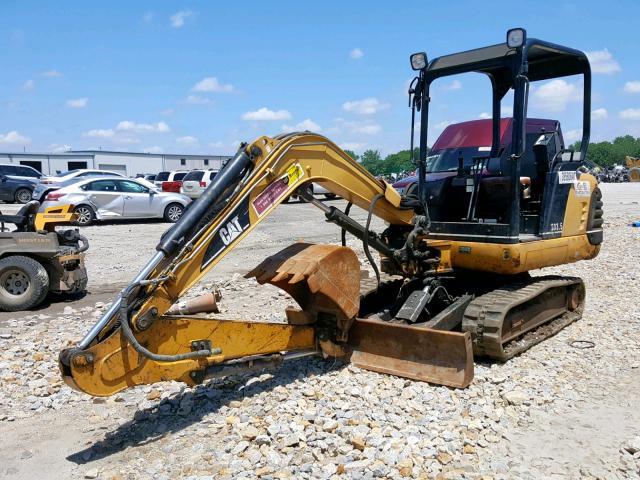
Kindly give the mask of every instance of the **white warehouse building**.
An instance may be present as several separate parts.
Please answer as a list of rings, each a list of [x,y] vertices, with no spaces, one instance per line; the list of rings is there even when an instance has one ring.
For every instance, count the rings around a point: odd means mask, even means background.
[[[73,169],[101,169],[119,172],[128,177],[134,177],[139,174],[156,174],[161,171],[207,169],[219,170],[223,164],[231,156],[208,155],[164,154],[92,150],[84,150],[61,153],[0,153],[0,164],[28,165],[46,175],[51,175]]]

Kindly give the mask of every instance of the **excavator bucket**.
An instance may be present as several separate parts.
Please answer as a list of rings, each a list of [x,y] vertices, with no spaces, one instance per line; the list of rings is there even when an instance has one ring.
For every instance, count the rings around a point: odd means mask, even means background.
[[[289,323],[300,325],[315,324],[318,342],[325,355],[343,358],[362,368],[427,382],[454,387],[467,387],[473,377],[473,354],[470,334],[443,331],[370,319],[356,318],[359,309],[360,265],[357,257],[351,249],[339,246],[296,243],[266,259],[246,276],[255,277],[259,283],[270,283],[286,291],[295,299],[302,309],[287,308],[287,316]],[[337,330],[335,334],[338,343],[329,342],[323,334],[324,322],[328,318],[334,319]]]

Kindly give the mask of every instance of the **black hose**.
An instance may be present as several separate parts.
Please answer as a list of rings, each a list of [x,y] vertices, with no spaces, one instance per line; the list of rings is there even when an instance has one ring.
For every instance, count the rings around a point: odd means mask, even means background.
[[[344,227],[341,227],[341,242],[342,246],[346,246],[346,235],[347,231]],[[349,216],[350,211],[353,204],[349,202],[346,207],[344,213],[347,216]]]
[[[82,246],[78,248],[78,253],[86,252],[89,248],[89,244],[88,240],[85,236],[78,234],[77,233],[77,238],[82,242]]]
[[[365,226],[365,230],[363,238],[363,246],[364,252],[375,273],[378,286],[380,283],[380,273],[378,268],[370,252],[369,247],[369,242],[370,226],[375,206],[380,199],[385,197],[383,194],[376,194],[373,198],[369,207],[367,221]]]
[[[182,354],[172,355],[165,355],[153,353],[144,347],[138,342],[133,333],[129,324],[128,297],[134,289],[142,285],[142,282],[130,284],[123,292],[121,297],[120,316],[120,322],[124,335],[127,340],[138,353],[145,357],[157,362],[163,362],[167,363],[199,358],[205,357],[213,355],[212,350],[208,349],[199,350]]]

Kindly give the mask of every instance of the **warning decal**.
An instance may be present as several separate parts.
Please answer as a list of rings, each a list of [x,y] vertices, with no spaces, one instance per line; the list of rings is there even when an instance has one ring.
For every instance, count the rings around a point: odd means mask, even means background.
[[[578,181],[574,183],[575,196],[578,197],[588,197],[591,195],[590,184],[588,181]]]
[[[576,182],[577,181],[576,172],[574,171],[559,171],[558,174],[558,183],[561,184],[571,184]]]
[[[288,168],[285,174],[267,186],[263,192],[254,200],[252,204],[255,211],[260,218],[268,209],[274,205],[284,196],[291,186],[299,182],[304,175],[304,171],[299,163],[295,163]]]

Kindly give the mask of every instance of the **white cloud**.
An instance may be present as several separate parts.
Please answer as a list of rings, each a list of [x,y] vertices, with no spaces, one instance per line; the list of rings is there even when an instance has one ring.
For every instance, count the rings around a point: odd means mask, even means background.
[[[351,50],[349,55],[351,59],[357,60],[362,58],[364,56],[364,52],[359,48],[355,48]]]
[[[185,99],[186,103],[193,105],[208,105],[212,103],[210,99],[209,98],[195,95],[190,95]]]
[[[535,105],[544,110],[552,112],[560,112],[565,110],[568,103],[582,101],[581,89],[575,85],[567,82],[561,79],[554,79],[535,89],[533,95],[536,101]]]
[[[110,138],[114,137],[115,133],[113,129],[92,129],[82,134],[86,137],[99,138]]]
[[[336,132],[343,132],[345,131],[357,135],[365,135],[369,136],[378,134],[382,132],[382,127],[378,124],[369,120],[361,121],[346,121],[340,118],[335,120],[337,125]]]
[[[286,124],[282,126],[282,131],[287,132],[306,131],[319,132],[323,129],[316,123],[310,119],[306,119],[294,125],[286,125]]]
[[[481,112],[478,116],[479,119],[490,119],[492,118],[492,114],[487,112]]]
[[[608,113],[606,109],[604,108],[600,108],[593,110],[591,113],[591,118],[594,120],[603,120],[608,118]]]
[[[627,93],[640,93],[640,81],[628,81],[630,82],[626,82],[623,90]]]
[[[612,74],[620,71],[621,70],[620,66],[606,47],[604,50],[585,52],[590,62],[592,73],[603,74]]]
[[[31,139],[27,137],[22,135],[18,132],[14,130],[9,132],[5,134],[0,134],[0,144],[5,145],[26,145],[31,143]]]
[[[162,147],[158,146],[150,146],[152,147],[147,147],[142,150],[146,153],[156,154],[160,154],[164,152],[164,150]]]
[[[194,146],[198,144],[198,139],[192,136],[184,136],[176,139],[176,143],[177,143],[183,146]]]
[[[459,80],[455,79],[451,83],[444,86],[443,89],[448,91],[452,91],[459,90],[462,88],[462,84]]]
[[[377,98],[369,97],[361,100],[351,101],[343,103],[342,107],[344,111],[361,115],[371,115],[379,112],[388,108],[389,104],[381,103]]]
[[[242,120],[253,121],[272,121],[287,120],[291,119],[291,114],[286,110],[280,110],[274,111],[269,109],[265,107],[263,107],[255,111],[246,112],[242,116]]]
[[[42,76],[50,78],[56,78],[63,77],[63,75],[60,71],[54,70],[49,70],[42,73]]]
[[[640,108],[630,108],[619,112],[619,116],[621,119],[628,120],[640,120]]]
[[[176,28],[180,28],[185,25],[185,20],[193,16],[193,12],[189,10],[180,11],[171,16],[170,20],[172,27]]]
[[[374,123],[372,124],[368,124],[356,126],[353,127],[352,130],[353,133],[360,133],[366,135],[375,135],[381,133],[383,128],[379,125]]]
[[[35,87],[35,82],[31,79],[29,79],[22,84],[21,89],[25,91],[29,91],[34,89]]]
[[[199,92],[205,92],[226,93],[233,92],[235,89],[233,85],[229,84],[222,84],[218,81],[217,77],[207,77],[197,83],[192,87],[192,91]]]
[[[563,133],[563,138],[566,145],[570,145],[576,142],[577,141],[582,139],[582,130],[580,129],[575,129],[564,132]]]
[[[71,150],[71,146],[66,144],[61,145],[61,144],[54,143],[49,146],[50,150],[55,153],[62,153],[67,152]]]
[[[120,121],[116,127],[116,130],[121,131],[139,133],[166,133],[170,132],[170,127],[164,122],[160,122],[153,124],[136,123],[129,121]]]
[[[81,97],[83,98],[71,99],[70,99],[66,101],[66,105],[71,108],[84,108],[87,106],[88,102],[88,98],[86,97]]]

